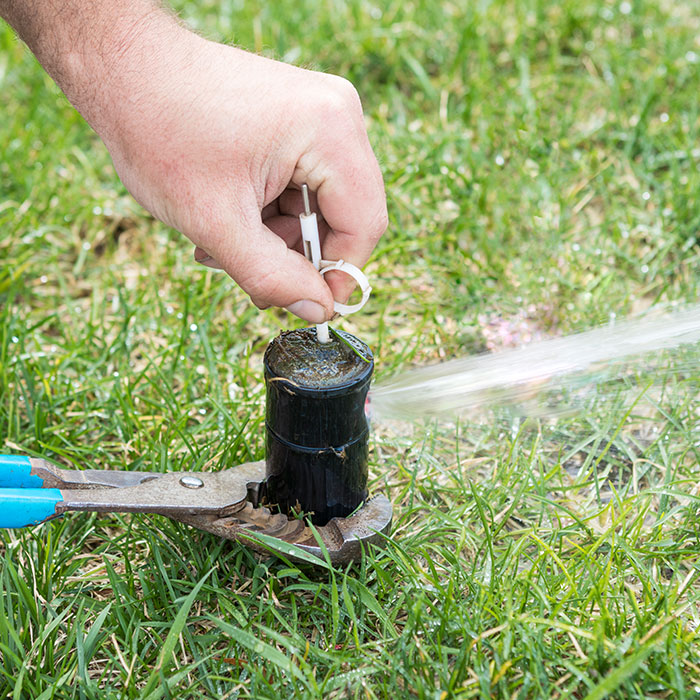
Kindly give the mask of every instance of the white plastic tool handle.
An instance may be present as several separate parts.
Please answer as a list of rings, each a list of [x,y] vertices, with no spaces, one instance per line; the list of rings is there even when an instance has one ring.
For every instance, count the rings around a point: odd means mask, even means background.
[[[301,230],[305,256],[310,260],[316,269],[320,272],[321,260],[321,254],[320,241],[318,229],[317,217],[315,213],[302,213],[300,217]],[[318,341],[323,344],[330,342],[330,338],[328,322],[316,325],[316,332]]]
[[[312,263],[316,269],[320,271],[321,263],[321,251],[316,213],[300,214],[300,221],[305,255]]]
[[[341,315],[347,315],[358,311],[366,304],[371,292],[371,287],[367,278],[359,268],[352,264],[342,260],[336,261],[322,260],[317,218],[316,214],[310,211],[308,191],[307,185],[302,185],[302,191],[304,202],[305,212],[300,215],[300,221],[304,253],[307,259],[311,261],[315,268],[323,275],[332,270],[344,272],[354,278],[359,285],[362,293],[362,298],[358,303],[350,305],[334,301],[334,310]],[[327,343],[330,339],[328,323],[316,324],[317,338],[321,343]]]

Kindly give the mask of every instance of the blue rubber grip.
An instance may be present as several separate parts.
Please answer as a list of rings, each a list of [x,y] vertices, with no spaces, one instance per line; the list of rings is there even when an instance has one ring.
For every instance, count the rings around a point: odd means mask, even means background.
[[[19,528],[38,524],[49,517],[55,514],[56,505],[63,500],[60,490],[53,489],[2,488],[0,492],[0,528]]]
[[[43,479],[30,473],[32,466],[29,458],[25,456],[7,455],[0,455],[0,488],[41,488],[43,485]]]

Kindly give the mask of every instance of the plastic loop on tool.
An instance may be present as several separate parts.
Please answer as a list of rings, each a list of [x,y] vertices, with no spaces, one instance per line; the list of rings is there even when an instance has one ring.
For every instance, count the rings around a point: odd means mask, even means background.
[[[341,259],[336,261],[321,260],[320,273],[323,275],[332,270],[337,270],[345,273],[354,278],[359,285],[362,293],[362,298],[358,303],[350,305],[338,302],[334,302],[334,310],[341,315],[346,315],[354,313],[360,310],[367,303],[372,289],[366,276],[358,267]]]

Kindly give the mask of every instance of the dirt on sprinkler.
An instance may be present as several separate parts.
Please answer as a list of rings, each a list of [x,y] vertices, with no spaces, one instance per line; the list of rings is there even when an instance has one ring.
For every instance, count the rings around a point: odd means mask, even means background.
[[[351,383],[367,371],[367,366],[372,360],[372,354],[368,347],[353,337],[338,331],[332,331],[330,342],[323,344],[318,342],[314,327],[284,332],[273,340],[266,352],[266,362],[273,374],[301,387],[308,388],[332,388]]]

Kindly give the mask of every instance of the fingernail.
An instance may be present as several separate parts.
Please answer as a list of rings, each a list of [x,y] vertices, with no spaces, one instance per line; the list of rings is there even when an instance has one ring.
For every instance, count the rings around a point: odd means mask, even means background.
[[[210,256],[206,256],[205,258],[199,259],[195,258],[195,261],[198,263],[213,269],[224,269],[214,258]]]
[[[302,300],[297,302],[293,303],[286,307],[288,311],[301,318],[312,323],[324,323],[327,319],[326,311],[323,306],[310,300]]]
[[[223,269],[220,263],[210,255],[207,251],[203,249],[196,245],[194,252],[194,258],[196,262],[205,266],[215,269]]]
[[[196,246],[194,250],[194,258],[196,262],[201,263],[208,259],[211,259],[211,256],[203,249],[198,246]]]

